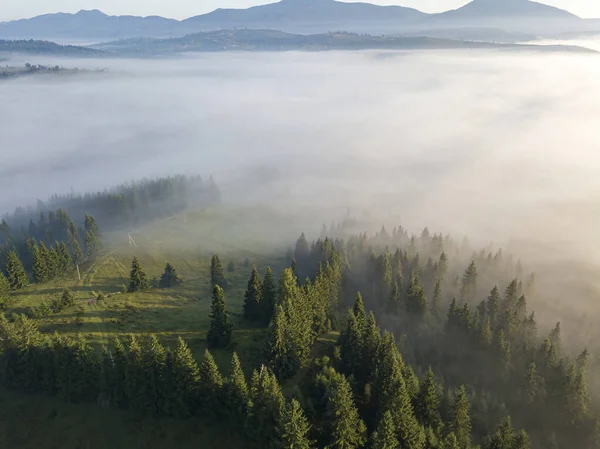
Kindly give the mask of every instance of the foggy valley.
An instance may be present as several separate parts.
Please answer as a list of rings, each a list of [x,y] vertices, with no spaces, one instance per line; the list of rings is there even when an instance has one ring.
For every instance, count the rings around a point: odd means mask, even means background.
[[[502,5],[482,0],[439,14],[361,4],[351,6],[327,0],[284,0],[273,5],[241,10],[220,10],[181,21],[154,17],[116,17],[95,10],[0,23],[0,70],[0,302],[0,448],[205,447],[315,449],[600,449],[600,356],[598,317],[600,310],[600,132],[600,47],[596,21],[526,0],[512,0]],[[331,24],[347,25],[349,32],[325,33]],[[28,39],[55,35],[55,41],[75,47]]]

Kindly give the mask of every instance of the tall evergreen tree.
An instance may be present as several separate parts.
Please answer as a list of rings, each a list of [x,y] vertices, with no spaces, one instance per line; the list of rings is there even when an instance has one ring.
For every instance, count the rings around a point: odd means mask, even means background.
[[[440,412],[441,399],[438,385],[434,374],[430,366],[427,372],[424,379],[421,383],[419,392],[416,399],[415,413],[422,426],[431,428],[439,435],[443,423]]]
[[[254,370],[250,385],[250,402],[251,406],[247,423],[247,433],[254,446],[258,448],[277,449],[281,444],[281,435],[279,431],[279,427],[285,404],[285,400],[280,386],[274,374],[270,372],[264,365],[259,371]]]
[[[213,289],[218,285],[223,289],[227,287],[223,269],[220,259],[218,255],[213,255],[211,261],[211,285]]]
[[[19,290],[27,286],[29,282],[23,265],[16,252],[14,250],[9,252],[5,269],[10,286],[12,290]]]
[[[200,378],[200,371],[191,351],[183,339],[179,337],[174,351],[172,355],[171,379],[173,392],[173,413],[180,418],[186,418],[192,415],[199,401],[198,395]]]
[[[371,435],[370,449],[398,449],[401,447],[396,435],[397,433],[392,415],[389,410],[380,419],[375,432]]]
[[[227,406],[236,422],[241,425],[245,423],[248,415],[249,399],[250,401],[249,390],[241,364],[236,352],[234,352],[232,358],[232,366],[231,375],[226,379],[224,387],[225,389],[225,398],[227,402]]]
[[[452,407],[451,419],[449,426],[450,431],[455,435],[460,447],[467,449],[471,447],[471,431],[472,429],[470,413],[470,404],[467,393],[466,388],[462,386],[455,392]]]
[[[130,274],[130,282],[128,291],[131,292],[145,291],[149,289],[149,284],[145,273],[141,267],[137,258],[138,257],[134,257],[132,261],[132,266]]]
[[[130,339],[127,355],[127,363],[125,373],[125,391],[127,395],[128,402],[131,407],[135,409],[141,409],[144,405],[145,383],[146,379],[145,378],[141,347],[133,334]]]
[[[269,323],[274,315],[275,310],[275,306],[277,303],[277,291],[276,286],[271,268],[268,266],[262,284],[262,298],[260,310],[261,310],[262,322],[265,325]]]
[[[34,278],[36,283],[43,283],[49,279],[47,264],[47,250],[44,244],[43,251],[41,246],[36,245],[33,246],[32,263],[32,269]]]
[[[296,399],[292,399],[284,409],[279,423],[280,431],[281,449],[310,449],[314,447],[314,442],[309,439],[310,425],[306,417],[302,408]]]
[[[301,362],[298,352],[294,351],[291,325],[282,305],[278,305],[274,316],[268,328],[264,351],[265,357],[267,364],[276,376],[280,379],[285,379],[293,377],[301,367]]]
[[[207,341],[209,348],[219,348],[227,346],[231,341],[233,326],[231,323],[227,309],[225,297],[223,290],[218,284],[213,288],[213,293],[210,319],[211,317],[210,326],[207,335]]]
[[[206,348],[204,358],[199,371],[199,395],[202,411],[206,414],[215,416],[222,412],[223,394],[223,388],[224,380],[211,353]]]
[[[165,267],[164,271],[159,282],[160,288],[171,288],[180,285],[181,281],[178,276],[175,268],[168,262]]]
[[[461,290],[461,298],[466,301],[471,301],[476,298],[477,290],[477,269],[474,261],[473,260],[465,272],[462,279]]]
[[[360,417],[356,407],[350,385],[346,379],[342,376],[340,381],[334,384],[330,393],[325,418],[325,427],[329,442],[328,447],[332,449],[357,449],[362,447],[367,441],[366,434],[366,426]]]
[[[387,312],[393,314],[398,314],[402,308],[401,299],[401,294],[398,282],[394,282],[392,286],[390,297],[388,301],[387,308]]]
[[[68,250],[67,246],[63,241],[57,246],[58,265],[58,269],[60,274],[64,274],[68,272],[71,268],[73,266],[73,262],[70,254]]]
[[[254,266],[248,283],[244,298],[244,318],[251,321],[258,321],[261,319],[262,295],[262,282],[255,266]]]
[[[168,389],[172,386],[168,385],[167,370],[167,351],[155,335],[151,335],[143,340],[142,353],[142,363],[145,380],[144,378],[143,408],[154,416],[160,416],[169,414],[167,399],[169,394]]]
[[[433,317],[437,319],[441,318],[441,304],[442,296],[441,285],[441,281],[438,279],[436,282],[432,298],[431,307],[431,312]]]
[[[413,273],[411,276],[411,280],[408,289],[406,293],[406,307],[408,312],[415,315],[422,317],[427,313],[427,301],[424,292],[423,288],[417,275]]]

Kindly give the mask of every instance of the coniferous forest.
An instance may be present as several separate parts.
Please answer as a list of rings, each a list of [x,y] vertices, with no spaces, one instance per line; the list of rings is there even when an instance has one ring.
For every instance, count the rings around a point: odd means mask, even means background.
[[[162,260],[138,245],[116,243],[122,229],[168,223],[184,211],[207,207],[219,212],[220,195],[213,180],[205,184],[198,178],[175,177],[126,185],[103,193],[53,197],[34,211],[22,209],[4,219],[1,226],[0,323],[0,381],[3,389],[35,398],[45,396],[64,402],[155,419],[213,426],[239,438],[240,447],[256,448],[405,449],[497,449],[600,448],[599,399],[594,390],[595,346],[577,347],[581,342],[593,343],[593,338],[566,341],[561,323],[540,320],[536,308],[544,308],[542,289],[533,269],[500,249],[479,249],[426,228],[414,235],[400,225],[371,234],[356,231],[357,223],[349,219],[311,239],[304,234],[290,243],[291,251],[273,249],[260,259],[255,253],[198,253],[204,271],[192,274],[181,260]],[[128,316],[139,313],[140,304],[173,304],[196,281],[184,313],[202,305],[204,326],[191,322],[192,333],[173,326],[157,332],[149,318],[122,322],[101,342],[86,315],[122,304]],[[119,265],[119,254],[128,261],[120,270],[124,285],[103,286],[107,292],[85,289],[106,265]],[[23,298],[36,298],[35,289],[52,290],[52,298],[32,299],[27,309]],[[51,316],[75,316],[75,331],[64,321],[57,325]],[[160,317],[180,313],[172,305]]]

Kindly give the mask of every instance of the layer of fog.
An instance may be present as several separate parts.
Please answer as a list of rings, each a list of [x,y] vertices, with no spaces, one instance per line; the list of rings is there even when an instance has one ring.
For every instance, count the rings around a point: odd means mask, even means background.
[[[0,187],[4,193],[0,206],[6,210],[55,192],[95,190],[140,177],[177,173],[213,173],[228,202],[263,202],[297,216],[296,227],[319,229],[323,222],[338,218],[350,207],[354,214],[370,213],[374,223],[400,224],[417,233],[424,225],[484,243],[497,241],[543,270],[562,280],[559,292],[596,298],[595,275],[600,265],[598,230],[600,226],[600,135],[597,128],[600,121],[600,56],[467,51],[463,52],[363,53],[208,54],[162,61],[60,61],[28,58],[29,62],[111,69],[111,74],[60,78],[36,77],[1,83],[2,129],[0,136]]]

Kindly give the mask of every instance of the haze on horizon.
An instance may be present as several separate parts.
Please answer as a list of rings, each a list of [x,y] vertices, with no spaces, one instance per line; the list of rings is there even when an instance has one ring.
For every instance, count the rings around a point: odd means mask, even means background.
[[[155,1],[131,0],[124,2],[117,0],[55,0],[50,3],[42,0],[6,0],[0,11],[0,21],[5,21],[28,18],[43,14],[60,12],[75,13],[83,9],[97,9],[111,15],[132,15],[143,16],[158,15],[171,18],[182,19],[210,12],[218,8],[244,8],[274,2],[270,0],[206,0],[200,4],[191,0],[174,0],[167,3]],[[385,5],[398,5],[415,8],[428,13],[435,13],[458,8],[469,2],[464,0],[374,0],[370,3]],[[600,2],[595,2],[588,0],[543,0],[542,3],[564,9],[585,18],[600,18]]]

